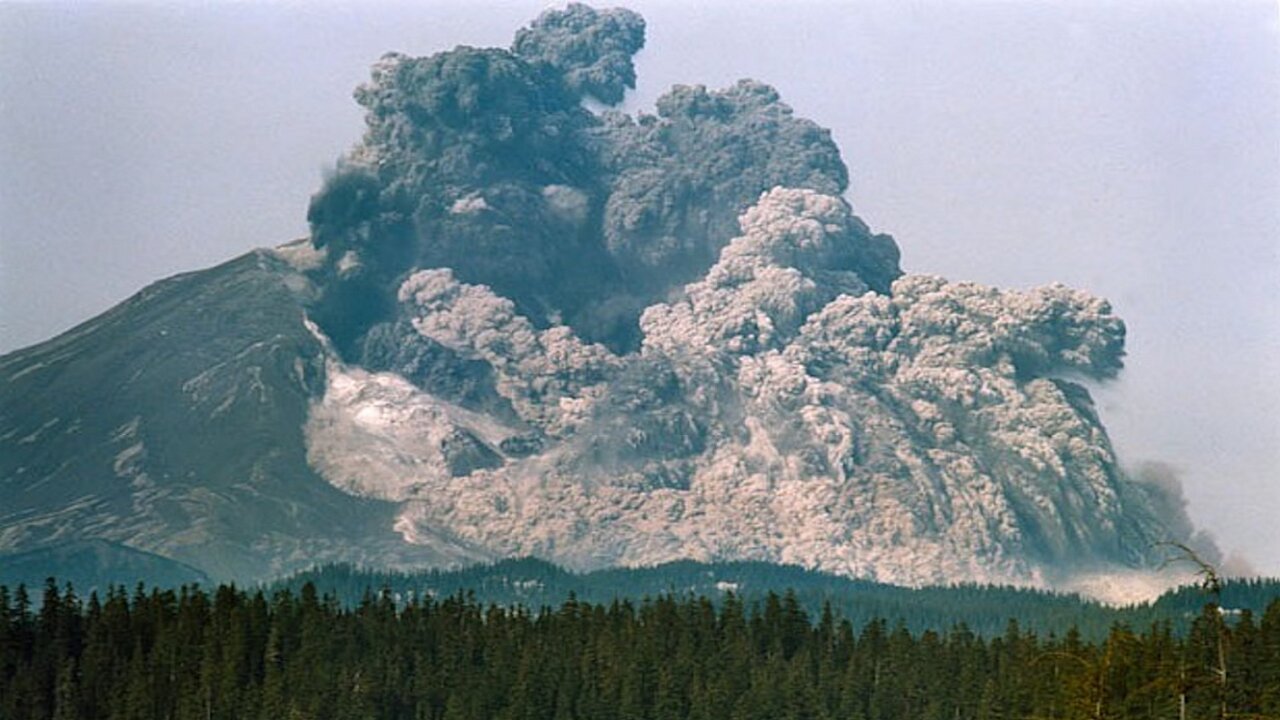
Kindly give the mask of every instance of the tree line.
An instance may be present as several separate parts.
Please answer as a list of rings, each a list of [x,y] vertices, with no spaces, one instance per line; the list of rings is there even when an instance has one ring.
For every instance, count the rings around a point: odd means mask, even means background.
[[[1010,618],[1039,635],[1063,634],[1073,626],[1086,640],[1102,641],[1117,622],[1143,629],[1160,620],[1170,620],[1175,634],[1184,635],[1207,599],[1204,589],[1193,584],[1173,589],[1153,601],[1118,608],[1073,594],[1021,587],[968,584],[911,588],[822,573],[794,566],[752,561],[706,563],[683,560],[647,567],[617,567],[575,573],[538,558],[517,558],[460,568],[405,571],[338,564],[321,565],[281,579],[267,586],[267,592],[287,588],[296,595],[310,581],[322,593],[332,593],[346,608],[358,606],[367,587],[389,589],[398,599],[427,594],[439,597],[473,591],[478,601],[506,606],[557,607],[573,594],[580,601],[608,604],[616,598],[638,598],[668,594],[707,595],[716,605],[727,588],[746,604],[763,601],[769,591],[792,590],[807,613],[817,617],[827,605],[858,628],[879,617],[893,625],[901,620],[913,634],[962,624],[985,639],[1002,635]],[[1223,608],[1251,609],[1259,617],[1272,599],[1280,597],[1280,579],[1223,579],[1216,600]]]
[[[7,720],[279,719],[532,720],[954,720],[1280,717],[1280,598],[1262,612],[1225,613],[1209,601],[1182,635],[1162,620],[1140,630],[1120,623],[1095,642],[1075,631],[1039,636],[1011,620],[1003,634],[986,639],[961,624],[945,630],[912,631],[877,619],[856,627],[827,607],[811,615],[790,592],[747,603],[730,593],[716,603],[704,597],[665,595],[636,602],[589,603],[574,599],[538,610],[482,604],[469,594],[395,599],[391,592],[368,593],[352,608],[306,584],[296,591],[246,591],[235,587],[113,590],[84,598],[50,580],[36,606],[25,587],[0,589],[0,718]]]

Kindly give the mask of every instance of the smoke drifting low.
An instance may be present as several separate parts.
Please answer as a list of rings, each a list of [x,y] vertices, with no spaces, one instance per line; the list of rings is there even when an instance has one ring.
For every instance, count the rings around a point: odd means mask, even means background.
[[[1140,464],[1129,473],[1134,482],[1148,492],[1153,509],[1169,528],[1170,537],[1184,539],[1186,545],[1196,552],[1199,557],[1217,567],[1220,573],[1227,577],[1251,577],[1257,575],[1256,569],[1244,558],[1235,554],[1223,555],[1213,534],[1194,527],[1187,513],[1188,502],[1184,495],[1183,482],[1176,467],[1167,463],[1156,461],[1147,461]]]
[[[1122,472],[1087,391],[1064,376],[1111,377],[1122,367],[1125,327],[1104,300],[1058,285],[1015,293],[931,276],[903,276],[894,239],[871,231],[842,197],[849,174],[828,131],[794,115],[772,87],[747,79],[720,91],[678,85],[658,101],[656,115],[589,112],[584,97],[615,105],[636,81],[631,58],[644,44],[644,23],[634,12],[573,6],[544,14],[518,33],[511,50],[462,47],[426,58],[385,55],[355,97],[367,112],[367,133],[311,203],[313,241],[325,261],[310,273],[320,291],[312,313],[343,355],[308,433],[314,463],[334,484],[357,493],[364,486],[404,502],[399,528],[407,539],[441,533],[492,554],[538,554],[577,566],[648,563],[681,558],[775,560],[904,583],[967,580],[1037,582],[1073,569],[1151,567],[1158,559],[1155,542],[1191,536],[1177,489],[1144,470],[1134,480]],[[371,426],[363,419],[394,406],[409,414]],[[380,432],[383,441],[352,443],[350,438]],[[417,436],[405,429],[421,421],[431,425]]]

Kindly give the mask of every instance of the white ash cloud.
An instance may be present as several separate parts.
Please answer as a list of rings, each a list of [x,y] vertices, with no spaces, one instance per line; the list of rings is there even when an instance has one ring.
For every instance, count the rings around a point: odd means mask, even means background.
[[[838,260],[852,254],[840,246],[856,243],[849,231],[852,215],[843,200],[809,191],[778,188],[763,195],[759,203],[743,214],[740,223],[744,234],[729,243],[703,280],[685,287],[685,299],[676,303],[654,305],[645,311],[640,322],[646,348],[668,350],[716,347],[732,353],[748,354],[783,345],[797,332],[806,317],[840,293],[860,294],[869,289],[854,271],[840,270]]]

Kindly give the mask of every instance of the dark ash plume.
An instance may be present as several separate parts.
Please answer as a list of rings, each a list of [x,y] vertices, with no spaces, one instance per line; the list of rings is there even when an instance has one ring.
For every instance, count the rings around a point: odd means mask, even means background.
[[[620,103],[626,90],[635,88],[636,75],[631,57],[643,47],[645,40],[645,22],[639,15],[627,9],[613,9],[598,11],[581,3],[572,3],[563,11],[547,10],[526,28],[517,33],[512,48],[514,54],[532,63],[545,63],[562,75],[564,83],[574,93],[591,96],[608,105]]]
[[[645,307],[704,273],[737,229],[737,216],[772,186],[789,186],[838,195],[848,187],[848,174],[828,131],[795,115],[770,86],[745,80],[721,92],[679,85],[658,101],[656,116],[592,115],[579,102],[585,93],[610,103],[635,82],[631,56],[644,44],[644,22],[635,13],[573,5],[563,11],[549,11],[518,33],[512,50],[460,47],[421,59],[390,53],[375,65],[370,80],[355,92],[367,115],[366,137],[313,199],[309,215],[315,246],[327,249],[327,264],[318,274],[325,294],[314,310],[317,320],[348,358],[355,359],[370,328],[395,321],[393,288],[417,268],[449,267],[460,281],[483,284],[510,300],[538,326],[561,320],[586,337],[622,351],[639,345],[638,318]],[[853,261],[871,288],[883,293],[900,273],[896,244],[858,224],[866,242]]]

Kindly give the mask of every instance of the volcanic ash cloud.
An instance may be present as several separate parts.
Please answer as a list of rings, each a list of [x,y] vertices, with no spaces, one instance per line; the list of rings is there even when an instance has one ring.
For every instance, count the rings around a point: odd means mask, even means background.
[[[1155,484],[1132,481],[1122,470],[1082,379],[1106,380],[1122,367],[1125,327],[1105,301],[1057,284],[1019,292],[901,272],[895,240],[869,230],[843,197],[849,174],[828,131],[794,114],[773,87],[749,79],[719,90],[678,85],[657,101],[655,114],[589,111],[583,99],[615,105],[636,82],[633,56],[644,44],[644,21],[635,13],[576,5],[549,11],[517,34],[511,49],[463,47],[423,58],[387,55],[355,96],[367,112],[368,132],[312,201],[314,318],[335,342],[328,391],[314,406],[308,434],[312,465],[339,488],[400,501],[399,531],[408,539],[447,537],[480,555],[534,554],[580,567],[700,559],[765,559],[903,583],[970,581],[1058,582],[1072,573],[1146,570],[1158,561],[1155,543],[1191,532],[1177,499]]]

